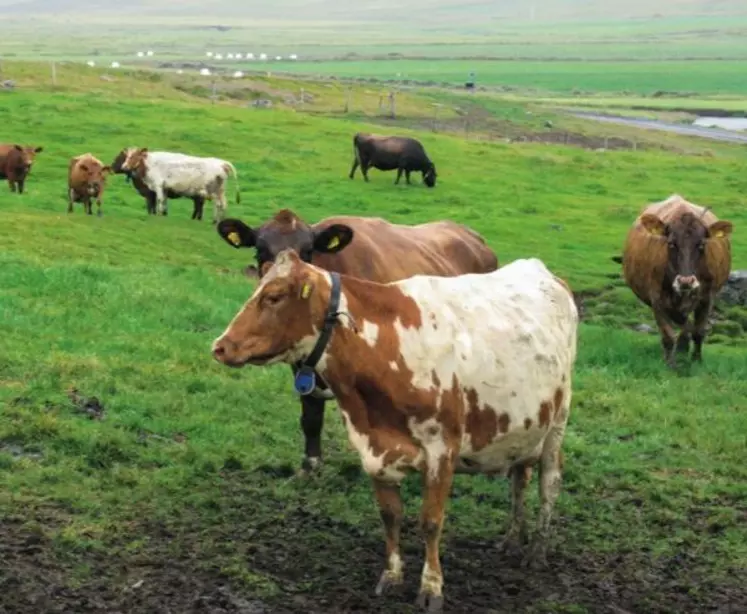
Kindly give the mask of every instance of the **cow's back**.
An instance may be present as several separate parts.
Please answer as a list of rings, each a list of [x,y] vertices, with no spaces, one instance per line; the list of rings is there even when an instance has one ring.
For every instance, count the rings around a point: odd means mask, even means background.
[[[467,273],[481,273],[495,270],[498,265],[497,258],[479,234],[464,226],[450,221],[440,221],[411,226],[393,224],[381,218],[363,218],[351,216],[336,216],[324,220],[313,226],[316,233],[336,223],[347,225],[353,229],[354,238],[344,250],[334,254],[314,253],[313,264],[328,270],[386,284],[420,274],[444,276],[452,276]]]

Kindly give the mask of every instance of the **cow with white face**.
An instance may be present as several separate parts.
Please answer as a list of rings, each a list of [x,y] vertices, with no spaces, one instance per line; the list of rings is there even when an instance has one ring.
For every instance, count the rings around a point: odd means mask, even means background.
[[[240,193],[236,170],[230,162],[216,157],[199,157],[185,154],[161,151],[150,151],[146,148],[127,148],[125,159],[121,166],[121,171],[139,179],[151,190],[155,193],[157,210],[161,215],[166,213],[166,198],[169,191],[190,197],[197,197],[213,201],[214,211],[213,223],[217,223],[224,218],[227,205],[225,194],[225,187],[229,174],[236,180],[236,204],[240,203]]]
[[[429,612],[441,612],[443,601],[439,543],[453,477],[456,472],[512,476],[512,517],[503,545],[520,545],[527,535],[523,496],[534,464],[540,463],[540,508],[535,539],[524,561],[531,564],[544,563],[553,507],[560,490],[562,462],[561,446],[570,412],[572,373],[576,356],[578,313],[570,289],[537,259],[518,260],[492,272],[447,277],[419,275],[385,285],[325,270],[304,261],[291,248],[280,252],[252,295],[211,348],[215,359],[231,367],[302,362],[296,377],[296,390],[303,395],[313,391],[316,374],[325,381],[338,401],[350,442],[359,454],[364,470],[371,476],[385,531],[387,562],[376,589],[378,595],[404,580],[399,541],[403,514],[399,485],[408,471],[422,473],[424,486],[421,520],[426,549],[418,603]]]

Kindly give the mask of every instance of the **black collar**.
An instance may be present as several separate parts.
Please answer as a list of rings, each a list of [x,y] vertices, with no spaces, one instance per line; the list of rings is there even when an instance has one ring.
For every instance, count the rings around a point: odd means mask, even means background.
[[[306,359],[295,364],[295,389],[302,396],[310,394],[316,387],[316,376],[314,369],[325,350],[330,340],[333,328],[338,322],[341,291],[341,283],[339,274],[335,272],[330,272],[331,282],[331,294],[321,332],[313,349]]]

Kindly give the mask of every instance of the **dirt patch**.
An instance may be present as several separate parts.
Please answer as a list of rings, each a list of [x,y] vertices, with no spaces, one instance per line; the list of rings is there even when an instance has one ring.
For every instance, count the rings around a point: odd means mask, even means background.
[[[372,592],[383,563],[382,534],[306,512],[300,507],[258,522],[251,513],[232,517],[235,522],[217,522],[212,526],[188,525],[170,529],[155,523],[145,523],[133,530],[148,546],[132,554],[114,544],[105,550],[80,552],[57,547],[40,531],[13,520],[0,521],[0,611],[8,614],[99,613],[118,614],[141,612],[192,614],[337,614],[359,612],[375,614],[412,612],[422,563],[422,545],[412,521],[405,523],[403,550],[407,581],[399,592],[377,599]],[[446,613],[490,613],[582,611],[597,613],[734,612],[747,610],[747,588],[735,578],[732,586],[716,585],[696,576],[693,555],[685,551],[670,559],[653,562],[646,554],[626,553],[603,555],[590,552],[567,554],[563,545],[551,549],[548,569],[530,572],[518,567],[518,559],[498,553],[493,542],[453,534],[443,542],[442,561],[446,578]],[[261,598],[250,582],[241,582],[221,571],[227,553],[241,551],[239,567],[269,580],[276,588],[274,596]],[[562,533],[565,519],[557,519]]]

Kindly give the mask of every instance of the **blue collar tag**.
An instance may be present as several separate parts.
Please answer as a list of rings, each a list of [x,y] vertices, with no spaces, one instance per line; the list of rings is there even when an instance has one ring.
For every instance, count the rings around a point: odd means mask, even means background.
[[[294,378],[294,387],[297,393],[302,396],[310,394],[316,388],[316,377],[313,369],[307,366],[304,366],[298,370]]]

